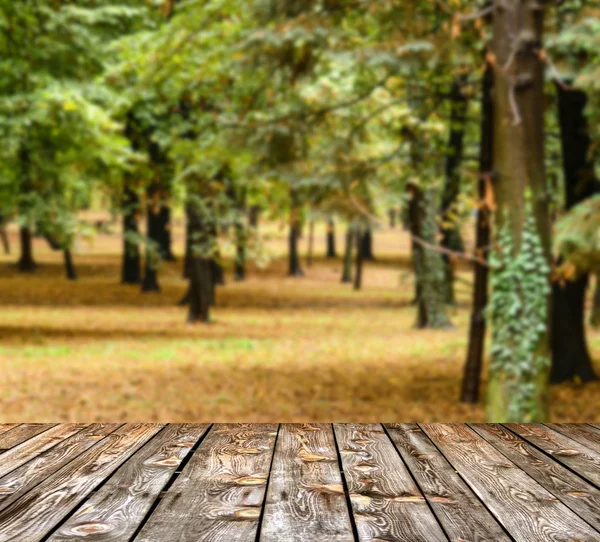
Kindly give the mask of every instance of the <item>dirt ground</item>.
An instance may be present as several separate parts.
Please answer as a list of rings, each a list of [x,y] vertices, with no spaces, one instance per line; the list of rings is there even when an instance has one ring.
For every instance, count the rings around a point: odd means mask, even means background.
[[[220,287],[212,325],[186,325],[184,308],[176,306],[187,285],[181,277],[182,225],[179,220],[174,235],[179,262],[160,266],[161,293],[141,294],[138,287],[119,285],[121,239],[118,229],[82,242],[74,256],[81,279],[71,283],[64,278],[60,254],[53,253],[41,239],[34,242],[39,269],[33,274],[19,274],[14,265],[18,251],[16,231],[10,228],[13,255],[0,256],[0,418],[4,421],[199,421],[484,421],[484,405],[466,406],[457,401],[466,346],[471,274],[466,269],[459,274],[457,307],[450,310],[455,328],[447,331],[414,330],[413,284],[408,264],[408,238],[400,228],[376,232],[374,244],[377,261],[367,264],[361,293],[340,282],[341,260],[324,260],[324,225],[316,227],[315,262],[302,279],[285,277],[285,230],[270,225],[266,248],[273,261],[263,270],[252,266],[248,281],[236,284],[228,273],[226,286]],[[600,384],[553,386],[551,396],[553,421],[600,421]],[[600,374],[600,333],[590,331],[590,346]],[[339,252],[344,237],[340,227],[337,236]]]

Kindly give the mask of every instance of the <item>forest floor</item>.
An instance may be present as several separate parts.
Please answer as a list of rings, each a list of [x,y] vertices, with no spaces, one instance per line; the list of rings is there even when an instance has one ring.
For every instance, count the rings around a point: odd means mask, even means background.
[[[252,268],[247,282],[235,283],[228,273],[226,286],[220,287],[212,325],[186,325],[186,309],[176,305],[187,287],[181,276],[181,261],[160,266],[161,293],[141,294],[138,287],[119,285],[121,239],[118,231],[96,236],[92,243],[82,243],[75,257],[80,278],[76,283],[65,280],[60,254],[52,253],[43,240],[35,239],[35,252],[39,267],[34,274],[23,275],[16,271],[17,236],[13,226],[10,232],[14,255],[0,257],[0,420],[9,421],[197,421],[484,421],[484,405],[468,406],[457,402],[467,341],[471,273],[465,270],[459,274],[457,306],[450,310],[455,329],[443,331],[414,330],[415,313],[407,236],[400,228],[376,232],[374,244],[377,261],[367,264],[361,293],[340,282],[341,260],[324,260],[324,227],[317,227],[314,264],[309,269],[304,258],[305,278],[287,278],[284,259],[285,230],[272,227],[272,237],[266,244],[274,259],[266,269]],[[551,396],[553,421],[600,421],[600,383],[552,386]],[[590,347],[600,374],[600,332],[589,332]],[[183,229],[180,222],[175,232],[175,247],[183,247]],[[337,237],[339,252],[344,237],[340,227]]]

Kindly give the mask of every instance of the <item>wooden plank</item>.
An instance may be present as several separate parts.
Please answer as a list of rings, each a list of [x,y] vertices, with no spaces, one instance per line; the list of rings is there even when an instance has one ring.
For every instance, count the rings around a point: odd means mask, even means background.
[[[501,542],[510,542],[510,539],[502,528],[474,494],[417,424],[386,424],[385,427],[428,502],[451,540],[485,540]]]
[[[15,502],[0,512],[0,541],[39,542],[100,484],[138,449],[163,427],[155,424],[127,424],[122,426],[36,486]]]
[[[0,452],[3,452],[12,448],[30,439],[35,436],[48,430],[55,426],[57,424],[22,424],[8,430],[0,435]]]
[[[573,470],[578,474],[598,487],[600,483],[600,452],[591,449],[572,439],[541,424],[505,424],[508,428]]]
[[[424,541],[447,541],[446,537],[394,446],[380,424],[336,424],[334,428],[349,492],[355,521],[360,541],[389,540],[412,542]]]
[[[65,439],[82,430],[86,426],[83,424],[66,424],[55,426],[16,446],[0,455],[0,477],[14,470],[30,460],[56,445]]]
[[[183,425],[171,425],[162,431],[127,461],[93,497],[83,503],[78,511],[48,539],[48,542],[61,542],[85,539],[97,542],[120,542],[129,540],[142,522],[156,500],[183,460],[209,428],[210,424],[185,424]]]
[[[583,542],[598,542],[598,533],[578,516],[475,432],[463,424],[419,424],[429,437],[512,537],[518,542],[545,542],[549,540],[569,540]]]
[[[261,542],[297,541],[332,542],[355,542],[340,471],[332,426],[328,424],[287,424],[280,427],[270,478],[260,538]]]
[[[23,465],[0,478],[0,511],[14,502],[32,488],[54,473],[80,454],[117,429],[120,424],[93,424],[53,447],[40,454]]]
[[[588,425],[580,424],[544,424],[549,428],[568,437],[593,450],[600,451],[600,429]]]
[[[509,459],[567,506],[600,532],[600,491],[596,488],[504,427],[498,424],[476,424],[471,426],[477,433],[489,442]]]
[[[166,542],[238,541],[254,541],[257,533],[277,431],[277,424],[226,424],[214,426],[162,500],[136,538],[136,542]]]
[[[20,424],[12,423],[6,423],[4,424],[0,424],[0,434],[4,433],[9,430],[18,425]]]

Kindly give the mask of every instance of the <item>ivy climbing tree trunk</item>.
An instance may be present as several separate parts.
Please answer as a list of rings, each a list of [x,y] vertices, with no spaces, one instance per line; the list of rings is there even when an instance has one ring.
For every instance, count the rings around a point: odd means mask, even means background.
[[[454,78],[450,95],[451,105],[450,130],[445,170],[445,184],[442,193],[440,214],[442,219],[441,238],[441,246],[454,251],[463,251],[464,247],[458,223],[453,217],[455,213],[460,191],[460,177],[459,168],[463,157],[465,128],[468,105],[468,100],[464,91],[467,81],[467,75],[459,75]],[[447,304],[455,304],[454,279],[455,272],[454,263],[448,254],[444,254],[445,280],[445,295]]]
[[[333,219],[329,219],[327,225],[327,239],[326,237],[327,245],[327,250],[326,257],[331,259],[337,257],[336,249],[335,236],[335,223]]]
[[[141,265],[139,246],[137,240],[139,233],[137,219],[140,204],[138,195],[135,191],[126,185],[125,187],[123,201],[123,250],[122,273],[122,283],[127,284],[137,284],[141,283],[140,263]]]
[[[412,195],[409,206],[409,220],[414,243],[413,248],[413,262],[417,287],[417,306],[418,314],[415,326],[419,329],[444,329],[452,326],[447,315],[444,296],[444,264],[440,253],[436,250],[438,230],[437,221],[437,201],[435,189],[431,187],[423,188],[416,185],[410,185],[410,191]]]
[[[585,300],[589,282],[589,275],[585,274],[563,284],[556,281],[553,285],[553,310],[551,342],[552,346],[552,364],[551,381],[557,383],[578,378],[585,382],[596,379],[586,339],[585,322]],[[557,84],[558,104],[558,113],[561,130],[561,137],[565,186],[565,210],[569,210],[600,191],[600,183],[596,177],[594,163],[589,157],[590,140],[585,111],[588,99],[586,93],[578,89]]]
[[[482,84],[482,100],[480,142],[480,175],[478,183],[479,202],[477,210],[475,247],[477,257],[487,262],[488,249],[491,241],[491,209],[486,197],[491,190],[491,180],[493,165],[494,106],[492,97],[493,81],[493,70],[491,65],[487,62]],[[487,265],[476,262],[474,269],[474,282],[467,354],[463,377],[461,392],[461,401],[473,404],[478,402],[484,354],[486,327],[485,309],[488,303],[488,285],[489,271]]]
[[[543,421],[548,419],[549,344],[546,331],[549,325],[548,291],[550,251],[550,224],[544,162],[544,68],[542,54],[542,36],[544,20],[544,6],[537,0],[505,0],[494,2],[492,53],[494,68],[494,157],[496,200],[497,206],[495,230],[507,233],[501,240],[506,246],[499,248],[504,263],[513,267],[519,262],[519,271],[537,264],[538,269],[530,269],[521,276],[509,280],[504,272],[495,270],[492,303],[504,307],[494,320],[492,355],[488,388],[487,417],[489,422],[518,421]],[[535,245],[540,244],[541,256],[522,254],[522,247]],[[524,325],[526,317],[536,323]],[[507,295],[512,298],[510,304],[504,303]],[[532,231],[526,231],[525,225],[530,223]]]
[[[352,271],[353,251],[354,233],[353,228],[351,223],[348,223],[345,238],[345,244],[343,265],[343,269],[341,281],[343,283],[352,283]]]

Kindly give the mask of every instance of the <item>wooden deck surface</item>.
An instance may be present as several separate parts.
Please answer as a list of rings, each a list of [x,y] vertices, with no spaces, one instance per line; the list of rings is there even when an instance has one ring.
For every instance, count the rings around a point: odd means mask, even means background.
[[[153,542],[245,541],[254,542],[452,541],[457,542],[507,541],[600,542],[600,425],[333,424],[168,424],[0,424],[0,542],[132,541]]]

